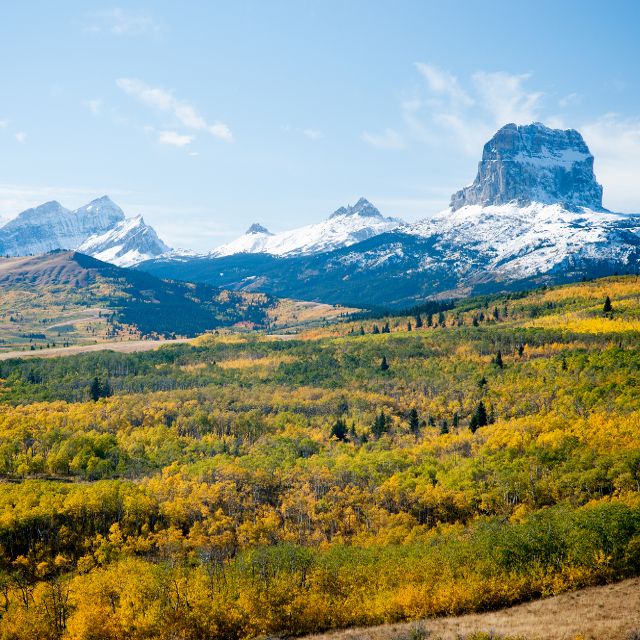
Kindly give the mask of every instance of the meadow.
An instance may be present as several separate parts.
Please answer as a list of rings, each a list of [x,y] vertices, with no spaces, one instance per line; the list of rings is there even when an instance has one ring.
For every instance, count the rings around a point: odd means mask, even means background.
[[[364,314],[329,326],[317,325],[287,341],[260,332],[212,335],[142,353],[87,353],[67,357],[0,361],[0,638],[97,640],[158,638],[231,639],[298,635],[335,629],[486,611],[640,574],[640,280],[632,275],[522,293],[478,298],[392,316]]]

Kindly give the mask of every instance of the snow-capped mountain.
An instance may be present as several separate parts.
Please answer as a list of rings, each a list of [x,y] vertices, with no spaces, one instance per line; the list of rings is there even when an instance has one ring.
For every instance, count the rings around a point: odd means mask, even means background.
[[[124,219],[124,212],[105,195],[74,211],[70,211],[56,201],[47,202],[37,207],[24,211],[0,228],[0,254],[13,256],[45,253],[57,249],[74,249],[92,234],[105,232]]]
[[[485,145],[476,178],[471,185],[453,194],[449,208],[418,222],[387,230],[360,242],[326,252],[307,255],[280,253],[285,259],[264,255],[251,257],[241,254],[182,262],[158,261],[142,266],[154,274],[201,281],[221,286],[264,291],[277,295],[361,306],[407,306],[430,296],[453,297],[478,292],[495,292],[640,269],[640,215],[613,213],[602,207],[602,187],[597,183],[593,170],[593,158],[581,135],[575,130],[558,130],[536,123],[524,126],[506,125]],[[262,242],[271,243],[274,237],[259,233]]]
[[[54,250],[78,250],[108,262],[123,266],[128,266],[154,257],[168,251],[168,247],[158,238],[154,230],[143,222],[142,217],[127,219],[122,209],[107,196],[103,196],[73,211],[67,209],[57,202],[52,201],[23,212],[0,227],[0,255],[13,256],[42,254]]]
[[[145,223],[141,216],[121,220],[116,226],[102,234],[94,234],[77,247],[78,251],[92,256],[100,260],[122,266],[127,267],[160,255],[169,251],[169,247],[158,237],[154,229]]]
[[[584,207],[594,210],[602,210],[602,187],[596,182],[593,170],[594,159],[580,133],[574,130],[550,129],[539,122],[529,125],[519,126],[509,124],[501,128],[484,147],[482,158],[478,166],[478,172],[473,184],[453,194],[450,205],[453,211],[467,205],[500,205],[515,202],[520,206],[535,202],[545,204],[560,204],[567,208]]]
[[[274,234],[260,224],[254,223],[246,233],[233,241],[219,247],[210,253],[210,257],[220,257],[243,253],[264,253],[279,256],[307,255],[326,252],[351,245],[399,226],[403,222],[397,219],[384,217],[377,208],[364,198],[360,198],[355,205],[339,208],[327,220],[295,229]]]

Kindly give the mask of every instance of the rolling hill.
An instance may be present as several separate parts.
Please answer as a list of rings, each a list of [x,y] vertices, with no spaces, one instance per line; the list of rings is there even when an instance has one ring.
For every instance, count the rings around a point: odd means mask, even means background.
[[[227,292],[208,285],[166,281],[146,273],[118,267],[77,252],[58,251],[38,256],[0,259],[0,324],[3,348],[39,348],[117,339],[152,338],[176,336],[193,336],[212,329],[244,323],[248,326],[260,326],[267,321],[267,311],[274,303],[269,296]]]

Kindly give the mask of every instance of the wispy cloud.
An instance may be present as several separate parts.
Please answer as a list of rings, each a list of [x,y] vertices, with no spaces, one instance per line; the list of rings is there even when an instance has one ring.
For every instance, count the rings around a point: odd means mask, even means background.
[[[27,134],[23,131],[19,131],[14,134],[15,139],[18,143],[23,144],[26,142],[27,138]]]
[[[416,95],[402,102],[402,116],[408,131],[417,139],[427,143],[454,144],[469,154],[476,154],[481,144],[499,127],[510,122],[521,123],[531,122],[539,118],[544,93],[527,89],[526,84],[531,74],[511,74],[499,71],[495,72],[478,71],[463,82],[450,72],[428,63],[416,63],[416,68],[424,82]]]
[[[595,158],[595,170],[598,180],[604,185],[604,205],[614,210],[640,213],[640,185],[637,178],[640,173],[640,117],[626,118],[614,113],[610,113],[578,127]]]
[[[4,129],[8,127],[8,121],[6,120],[0,120],[0,129]]]
[[[85,31],[91,33],[99,33],[103,32],[110,33],[117,36],[131,36],[152,35],[160,33],[162,29],[150,13],[142,11],[136,11],[124,9],[120,7],[114,7],[106,10],[90,14]]]
[[[89,99],[91,100],[86,100],[83,104],[94,116],[100,114],[102,107],[102,99]]]
[[[323,137],[323,133],[316,129],[308,128],[303,130],[303,135],[309,139],[312,140],[318,140],[322,138]]]
[[[160,131],[158,138],[158,142],[162,144],[166,144],[181,147],[187,146],[193,141],[194,137],[189,135],[184,135],[174,131]]]
[[[396,150],[405,148],[405,143],[403,137],[396,131],[392,129],[387,129],[380,133],[373,133],[365,131],[361,134],[361,139],[370,146],[379,149]]]
[[[215,137],[229,142],[233,142],[233,136],[229,127],[222,122],[208,123],[192,105],[175,97],[171,91],[161,88],[150,86],[141,80],[133,78],[120,78],[116,80],[117,86],[128,95],[132,96],[140,102],[155,110],[171,114],[179,124],[190,130],[207,132]]]

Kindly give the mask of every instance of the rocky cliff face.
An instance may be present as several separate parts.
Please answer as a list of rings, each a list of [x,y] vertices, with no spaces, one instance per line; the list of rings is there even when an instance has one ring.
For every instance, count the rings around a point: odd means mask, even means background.
[[[473,184],[453,194],[450,205],[453,211],[468,205],[492,206],[514,202],[522,206],[535,202],[546,204],[560,204],[567,208],[585,207],[594,210],[602,210],[602,187],[596,181],[593,169],[593,157],[579,132],[571,129],[565,130],[551,129],[539,123],[522,126],[509,124],[501,128],[484,147],[482,158],[478,166],[478,173]]]

